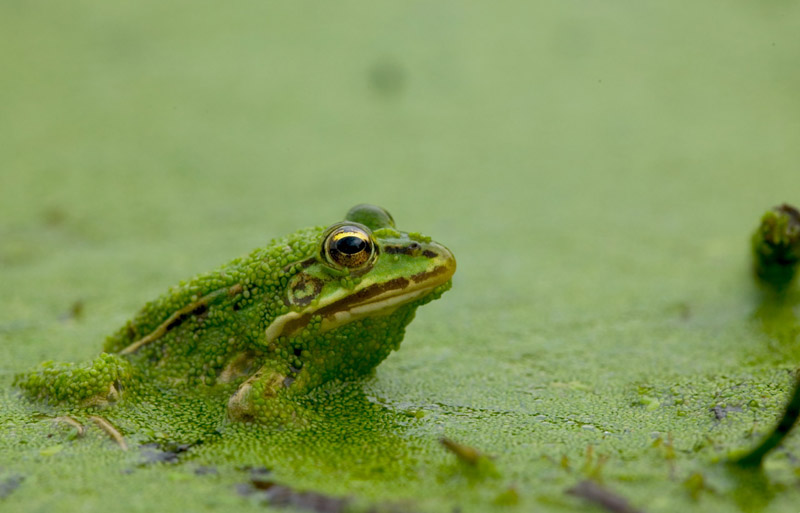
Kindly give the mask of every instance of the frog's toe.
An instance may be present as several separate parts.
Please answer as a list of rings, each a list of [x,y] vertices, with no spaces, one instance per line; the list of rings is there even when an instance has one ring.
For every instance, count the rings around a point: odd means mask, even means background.
[[[131,378],[131,368],[129,362],[116,355],[104,353],[92,361],[80,364],[47,362],[41,364],[39,368],[31,372],[18,375],[13,383],[32,399],[45,401],[53,405],[63,404],[81,407],[104,407],[119,400],[121,384]]]

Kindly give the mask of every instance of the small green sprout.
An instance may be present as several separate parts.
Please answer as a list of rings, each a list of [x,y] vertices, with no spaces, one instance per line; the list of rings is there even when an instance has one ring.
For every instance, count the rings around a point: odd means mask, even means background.
[[[459,443],[447,437],[443,437],[438,440],[442,446],[450,452],[455,455],[459,462],[463,464],[463,468],[471,475],[475,477],[498,477],[499,474],[491,457],[473,447]]]
[[[753,233],[752,244],[755,277],[763,284],[780,292],[786,289],[795,278],[800,261],[800,212],[794,207],[787,204],[783,204],[772,209],[763,215],[759,228]]]

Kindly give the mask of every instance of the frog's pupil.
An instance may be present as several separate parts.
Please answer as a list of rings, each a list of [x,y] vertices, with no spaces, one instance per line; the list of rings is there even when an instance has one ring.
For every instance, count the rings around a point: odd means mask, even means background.
[[[367,244],[364,239],[354,236],[346,236],[336,242],[336,249],[340,252],[347,255],[353,255],[363,251],[366,249]]]

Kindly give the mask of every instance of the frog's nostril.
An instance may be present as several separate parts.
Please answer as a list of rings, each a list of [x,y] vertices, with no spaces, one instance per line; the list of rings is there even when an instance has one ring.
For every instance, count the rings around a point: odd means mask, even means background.
[[[420,250],[421,249],[421,245],[417,242],[411,242],[408,246],[411,251],[416,252]]]

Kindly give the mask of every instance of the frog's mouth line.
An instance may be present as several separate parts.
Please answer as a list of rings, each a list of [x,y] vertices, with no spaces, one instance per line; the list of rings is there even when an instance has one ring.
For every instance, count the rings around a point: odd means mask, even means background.
[[[316,315],[322,317],[320,332],[328,331],[350,322],[372,315],[384,315],[389,314],[402,305],[423,297],[437,287],[447,282],[455,272],[455,266],[441,265],[429,271],[419,273],[408,278],[398,278],[382,283],[370,285],[351,295],[312,311],[298,312],[290,312],[275,319],[266,329],[267,342],[270,343],[281,336],[293,336],[300,332]]]

